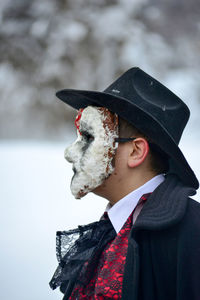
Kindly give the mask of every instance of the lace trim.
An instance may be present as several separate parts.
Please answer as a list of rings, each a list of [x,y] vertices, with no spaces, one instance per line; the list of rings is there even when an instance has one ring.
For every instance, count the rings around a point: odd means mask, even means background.
[[[113,227],[109,220],[100,220],[99,222],[95,222],[84,226],[80,226],[77,228],[69,231],[57,232],[56,243],[56,251],[57,257],[59,264],[49,284],[52,289],[56,288],[62,284],[66,284],[67,281],[77,279],[79,273],[85,262],[88,262],[88,271],[84,279],[86,283],[91,277],[93,272],[92,272],[95,262],[98,261],[98,257],[102,251],[102,250],[110,240],[114,238],[115,232]]]

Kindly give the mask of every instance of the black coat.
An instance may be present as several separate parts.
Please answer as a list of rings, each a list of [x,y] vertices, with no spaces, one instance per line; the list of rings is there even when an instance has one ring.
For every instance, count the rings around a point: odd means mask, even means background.
[[[186,197],[186,193],[175,184],[165,182],[152,194],[153,198],[149,198],[131,231],[125,268],[123,287],[122,299],[131,300],[200,300],[200,204],[190,198]]]
[[[125,266],[122,293],[122,300],[200,300],[200,204],[187,196],[194,193],[190,188],[183,185],[175,175],[169,175],[165,180],[151,195],[146,202],[140,214],[132,228],[129,239],[128,248]],[[69,275],[73,273],[74,267],[70,269],[70,252],[60,257],[60,264],[50,284],[53,289],[60,285],[61,291],[65,294],[63,300],[67,300],[72,292],[75,280]],[[62,244],[62,234],[65,241],[68,234],[78,233],[75,231],[64,232],[59,234],[57,244]],[[85,226],[80,230],[81,234],[89,228],[100,222],[96,222]],[[103,227],[100,223],[100,228],[97,232]],[[90,242],[90,237],[86,243]],[[69,256],[69,261],[67,262]]]

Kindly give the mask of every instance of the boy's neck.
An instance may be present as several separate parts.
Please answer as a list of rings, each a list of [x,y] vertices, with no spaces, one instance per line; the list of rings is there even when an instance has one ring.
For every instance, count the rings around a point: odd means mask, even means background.
[[[139,174],[127,177],[122,178],[120,181],[116,182],[112,179],[114,178],[109,178],[99,187],[94,191],[94,193],[108,200],[112,206],[127,195],[133,191],[137,189],[143,185],[157,175],[157,174],[150,172],[145,172],[145,174]]]

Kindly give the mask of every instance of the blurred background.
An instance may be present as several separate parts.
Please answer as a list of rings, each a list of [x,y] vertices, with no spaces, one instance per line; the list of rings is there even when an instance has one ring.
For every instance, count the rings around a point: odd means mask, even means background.
[[[100,217],[107,201],[90,194],[80,201],[74,199],[70,192],[71,167],[63,158],[64,149],[76,137],[73,122],[75,112],[53,96],[57,90],[64,88],[103,90],[122,73],[133,66],[138,66],[162,82],[185,101],[191,110],[191,117],[182,139],[180,146],[196,174],[200,178],[200,162],[199,158],[200,146],[200,102],[199,98],[200,90],[200,2],[196,0],[171,0],[165,1],[151,0],[8,0],[0,0],[0,156],[1,208],[0,216],[1,250],[1,285],[0,298],[4,300],[28,300],[61,299],[62,295],[57,291],[51,291],[48,284],[57,265],[55,253],[55,232],[93,221]],[[199,201],[199,193],[194,198]]]

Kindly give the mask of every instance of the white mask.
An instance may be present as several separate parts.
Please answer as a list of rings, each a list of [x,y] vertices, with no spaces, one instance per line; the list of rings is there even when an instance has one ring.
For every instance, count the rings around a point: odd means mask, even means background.
[[[107,109],[102,107],[97,107],[89,106],[83,110],[80,110],[77,119],[76,117],[77,135],[77,140],[65,150],[65,156],[66,160],[73,164],[74,175],[71,182],[71,191],[75,198],[79,199],[86,195],[86,194],[102,184],[105,179],[113,172],[114,168],[112,164],[112,161],[116,151],[117,145],[114,138],[118,138],[118,116]]]

